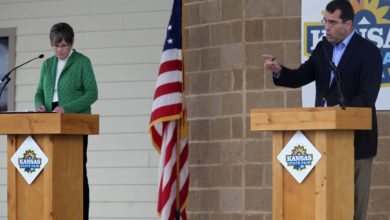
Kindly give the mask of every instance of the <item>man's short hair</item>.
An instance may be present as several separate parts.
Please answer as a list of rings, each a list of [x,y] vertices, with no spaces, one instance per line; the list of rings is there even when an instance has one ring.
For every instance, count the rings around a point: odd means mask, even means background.
[[[351,20],[353,21],[354,17],[354,11],[352,6],[349,1],[345,0],[334,0],[330,2],[329,2],[326,7],[326,11],[327,11],[333,14],[335,11],[335,10],[339,9],[341,11],[340,18],[340,19],[344,21]]]
[[[69,44],[73,44],[74,34],[72,27],[69,24],[65,23],[58,23],[54,25],[51,28],[49,37],[50,37],[51,44],[54,45],[59,43],[63,40]]]

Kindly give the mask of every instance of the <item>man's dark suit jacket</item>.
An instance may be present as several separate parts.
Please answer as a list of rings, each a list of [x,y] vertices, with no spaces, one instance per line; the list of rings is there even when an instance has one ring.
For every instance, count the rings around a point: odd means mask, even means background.
[[[375,103],[379,92],[382,76],[382,57],[379,49],[373,44],[356,33],[355,32],[345,50],[337,68],[341,75],[340,79],[341,89],[345,98],[345,103],[347,107],[372,107],[372,130],[365,130],[355,131],[354,146],[355,144],[355,159],[361,159],[375,156],[377,152],[377,139],[378,135]],[[310,58],[296,70],[291,70],[282,66],[282,70],[279,78],[273,78],[276,85],[295,88],[300,87],[314,81],[316,86],[315,107],[324,106],[325,100],[328,106],[334,106],[340,104],[336,81],[334,80],[329,88],[331,70],[327,56],[326,58],[325,50],[330,60],[332,59],[333,47],[326,39],[318,43]]]

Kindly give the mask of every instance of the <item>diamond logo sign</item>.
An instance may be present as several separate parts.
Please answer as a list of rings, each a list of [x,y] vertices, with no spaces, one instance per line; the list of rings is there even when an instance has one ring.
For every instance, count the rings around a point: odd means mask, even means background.
[[[300,183],[304,180],[320,159],[321,155],[320,153],[303,134],[301,131],[297,131],[292,138],[277,157],[282,164],[296,180]]]
[[[12,157],[11,161],[19,172],[24,178],[28,184],[31,184],[39,174],[48,162],[48,159],[31,136],[28,136],[26,139]]]

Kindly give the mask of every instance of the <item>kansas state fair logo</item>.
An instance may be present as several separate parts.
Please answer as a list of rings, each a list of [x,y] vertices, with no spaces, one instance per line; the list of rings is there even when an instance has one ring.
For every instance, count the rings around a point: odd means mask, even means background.
[[[18,162],[20,169],[24,169],[25,172],[30,173],[34,172],[35,170],[40,168],[42,163],[42,162],[41,158],[37,158],[36,155],[36,153],[32,150],[26,150],[22,158],[18,158]]]
[[[306,169],[306,166],[308,166],[312,164],[313,158],[313,154],[307,154],[306,149],[304,146],[298,145],[297,147],[296,145],[292,151],[292,154],[288,155],[286,155],[286,161],[288,166],[292,166],[294,170],[300,171]]]
[[[390,87],[390,14],[389,10],[390,6],[390,2],[386,0],[350,0],[355,12],[354,27],[358,34],[374,43],[381,51],[383,59],[383,65],[382,82],[381,87]],[[316,22],[304,22],[304,53],[308,58],[317,44],[325,34],[324,28],[320,21]]]

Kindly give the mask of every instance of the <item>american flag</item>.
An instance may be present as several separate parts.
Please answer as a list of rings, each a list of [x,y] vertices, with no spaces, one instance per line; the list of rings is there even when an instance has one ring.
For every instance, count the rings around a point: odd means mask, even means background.
[[[179,159],[180,169],[180,174],[179,178],[180,186],[180,191],[179,195],[181,219],[186,220],[186,214],[185,209],[188,197],[189,180],[188,165],[188,132],[186,120],[185,107],[183,103],[184,99],[183,82],[182,41],[182,0],[174,0],[173,8],[167,31],[165,43],[163,49],[152,108],[149,131],[151,134],[152,142],[156,149],[161,154],[160,159],[158,181],[158,205],[157,210],[162,220],[171,220],[175,219],[177,182],[178,179],[176,169],[177,155],[176,150],[178,139],[180,139],[180,155]]]

